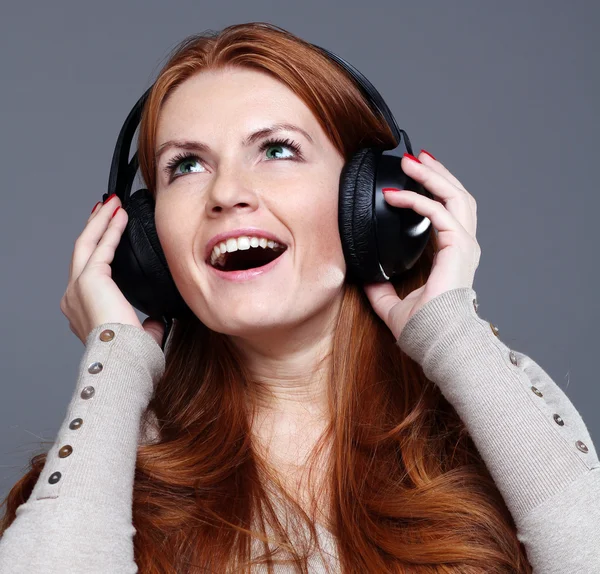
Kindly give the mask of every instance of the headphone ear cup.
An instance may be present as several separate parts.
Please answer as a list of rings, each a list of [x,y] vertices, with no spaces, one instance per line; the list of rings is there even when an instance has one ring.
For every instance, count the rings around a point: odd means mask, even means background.
[[[191,312],[176,288],[157,234],[155,223],[155,201],[147,189],[140,189],[128,198],[125,208],[128,214],[128,222],[115,253],[111,266],[113,279],[126,298],[134,307],[153,318],[164,317],[178,318]]]
[[[374,199],[377,163],[381,152],[372,148],[363,148],[356,152],[344,166],[340,176],[338,219],[341,242],[347,267],[347,275],[350,280],[356,280],[368,283],[382,279],[377,247],[374,206]]]

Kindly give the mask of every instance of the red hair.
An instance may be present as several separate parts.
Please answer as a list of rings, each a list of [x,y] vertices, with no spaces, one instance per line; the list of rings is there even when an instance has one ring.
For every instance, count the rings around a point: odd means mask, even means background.
[[[329,518],[343,572],[438,573],[532,573],[522,545],[518,541],[512,517],[460,418],[435,385],[424,376],[421,367],[400,350],[386,325],[376,316],[361,288],[346,282],[332,348],[329,382],[330,424],[314,455],[328,447],[326,474]],[[135,559],[142,574],[201,572],[250,571],[249,563],[273,563],[283,551],[296,565],[299,572],[307,572],[306,555],[317,536],[310,512],[300,506],[256,453],[250,435],[251,381],[228,337],[208,329],[195,317],[175,322],[164,371],[147,410],[161,423],[157,442],[138,446],[133,503]],[[156,170],[154,159],[157,120],[163,103],[176,86],[203,70],[237,66],[266,72],[285,84],[308,106],[335,147],[347,159],[361,147],[395,145],[389,126],[372,110],[346,72],[311,45],[275,25],[250,22],[187,38],[179,45],[161,71],[143,111],[138,144],[141,172],[150,191],[155,194]],[[14,521],[16,508],[27,500],[45,462],[46,453],[33,457],[28,473],[15,484],[5,501],[7,510],[0,524],[0,534]],[[393,283],[401,298],[427,282],[437,244],[434,233],[421,259],[406,275]],[[298,521],[285,529],[277,507],[281,502]]]

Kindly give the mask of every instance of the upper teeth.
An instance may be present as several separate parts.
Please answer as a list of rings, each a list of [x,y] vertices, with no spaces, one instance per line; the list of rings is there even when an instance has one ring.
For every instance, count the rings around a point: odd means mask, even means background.
[[[211,253],[210,260],[211,264],[214,264],[218,257],[226,253],[230,253],[238,250],[247,250],[251,247],[257,247],[274,249],[281,246],[280,244],[272,240],[268,240],[262,237],[248,236],[241,236],[237,238],[229,238],[225,241],[215,245]]]

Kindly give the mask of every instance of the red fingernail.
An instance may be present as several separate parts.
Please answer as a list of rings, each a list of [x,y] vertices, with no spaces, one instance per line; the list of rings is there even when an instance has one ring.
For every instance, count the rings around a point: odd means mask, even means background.
[[[421,153],[424,153],[431,157],[433,159],[437,161],[437,160],[432,154],[427,151],[423,149],[421,149]]]
[[[408,153],[404,153],[404,157],[406,157],[410,159],[419,163],[421,163],[417,158],[412,155]]]
[[[113,194],[110,195],[104,202],[104,204],[108,203],[112,198],[116,196],[117,195],[113,193]]]
[[[387,187],[386,188],[382,188],[382,193],[384,193],[392,191],[401,191],[401,190],[397,188]]]
[[[111,219],[112,219],[120,208],[120,206],[118,206],[113,213],[111,217]]]
[[[95,209],[96,211],[97,206],[102,204],[102,202],[98,201],[100,202],[97,202],[92,210],[91,214],[92,213],[94,213]]]

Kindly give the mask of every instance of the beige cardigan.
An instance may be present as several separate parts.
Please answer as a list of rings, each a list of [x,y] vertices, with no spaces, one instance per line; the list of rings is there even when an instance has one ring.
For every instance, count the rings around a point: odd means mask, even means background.
[[[494,325],[478,316],[475,290],[458,287],[431,300],[409,320],[397,344],[423,367],[426,376],[437,384],[463,420],[505,500],[536,574],[600,574],[600,463],[585,424],[565,394],[534,360],[503,344]],[[0,541],[0,574],[132,574],[138,572],[133,553],[132,494],[137,445],[147,440],[153,430],[142,428],[141,421],[156,382],[164,373],[165,359],[162,350],[150,336],[137,327],[110,322],[96,327],[88,336],[73,397],[46,464],[28,501],[18,508],[16,519]],[[315,557],[311,572],[326,572],[325,562],[336,572],[335,542],[327,531],[321,530],[323,554]]]

